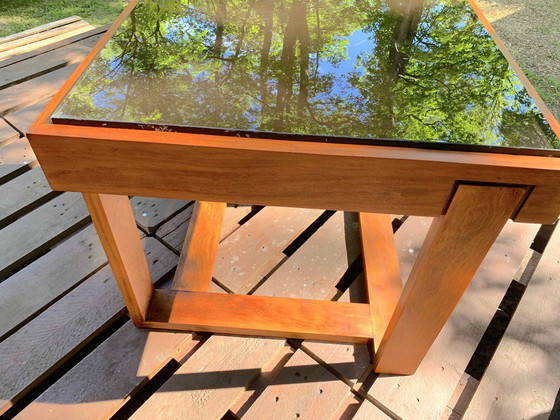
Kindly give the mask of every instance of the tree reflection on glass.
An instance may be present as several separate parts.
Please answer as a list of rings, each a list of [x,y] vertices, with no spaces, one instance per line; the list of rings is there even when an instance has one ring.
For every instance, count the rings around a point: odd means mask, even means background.
[[[495,44],[464,0],[145,0],[139,3],[62,103],[53,117],[78,120],[116,121],[174,126],[190,126],[261,132],[279,132],[351,138],[380,138],[537,148],[560,148],[560,144]]]

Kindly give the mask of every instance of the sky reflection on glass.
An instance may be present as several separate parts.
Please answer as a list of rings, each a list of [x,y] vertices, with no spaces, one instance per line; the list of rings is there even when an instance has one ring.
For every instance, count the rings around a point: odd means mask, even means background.
[[[560,149],[560,143],[501,53],[470,7],[462,0],[183,0],[179,7],[161,12],[158,0],[142,0],[78,81],[53,115],[54,122],[115,124],[125,122],[144,128],[188,131],[196,128],[221,129],[235,135],[271,136],[275,133],[322,136],[332,141],[347,139],[375,144],[376,138],[537,149]]]

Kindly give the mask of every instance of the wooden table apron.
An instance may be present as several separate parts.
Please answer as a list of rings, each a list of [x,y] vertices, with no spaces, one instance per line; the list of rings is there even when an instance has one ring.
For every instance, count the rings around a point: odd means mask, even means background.
[[[550,223],[560,214],[560,158],[357,145],[319,143],[51,124],[50,115],[138,1],[133,0],[53,99],[28,132],[28,137],[53,190],[82,191],[133,322],[138,326],[175,329],[371,343],[374,368],[379,372],[410,374],[415,371],[448,318],[508,218],[519,222]],[[211,277],[221,220],[226,202],[341,210],[360,212],[363,253],[369,304],[327,302],[254,296],[240,296],[206,293]],[[171,291],[154,289],[127,195],[196,199],[198,201]],[[389,213],[435,217],[409,278],[402,288]],[[541,107],[541,100],[510,56],[505,54]],[[498,44],[503,47],[472,1],[469,1]],[[558,123],[551,117],[552,129],[559,133]]]

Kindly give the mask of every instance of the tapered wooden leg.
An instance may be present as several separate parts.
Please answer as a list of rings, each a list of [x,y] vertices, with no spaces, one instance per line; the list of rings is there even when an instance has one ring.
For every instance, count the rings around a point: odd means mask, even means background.
[[[372,321],[372,326],[374,341],[374,349],[376,352],[396,307],[402,292],[402,284],[397,253],[395,248],[391,217],[385,214],[359,213],[361,233],[365,280]]]
[[[446,322],[505,223],[512,215],[525,193],[525,188],[492,186],[459,185],[446,214],[434,220],[381,342],[374,356],[374,369],[378,372],[397,374],[413,374],[428,351],[431,345]]]
[[[222,223],[227,204],[218,202],[196,202],[187,232],[186,237],[181,255],[174,278],[172,288],[176,290],[197,291],[207,291],[211,283],[214,264],[220,239]]]
[[[128,310],[131,318],[136,325],[145,321],[153,290],[153,286],[150,273],[129,200],[127,196],[88,193],[84,193],[83,196],[104,249]]]

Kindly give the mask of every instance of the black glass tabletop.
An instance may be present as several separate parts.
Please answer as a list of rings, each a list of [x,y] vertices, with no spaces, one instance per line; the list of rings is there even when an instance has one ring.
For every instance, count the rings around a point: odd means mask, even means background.
[[[141,0],[84,72],[52,115],[52,122],[167,131],[214,133],[245,137],[406,146],[560,156],[560,142],[494,41],[465,0]]]

